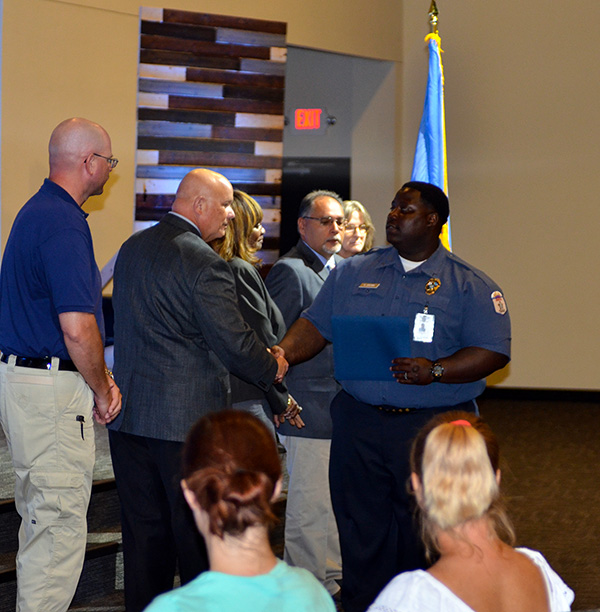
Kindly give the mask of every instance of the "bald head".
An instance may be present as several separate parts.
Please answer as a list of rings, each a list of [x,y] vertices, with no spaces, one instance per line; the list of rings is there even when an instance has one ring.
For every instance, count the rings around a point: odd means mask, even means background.
[[[230,219],[235,217],[231,206],[233,199],[233,187],[226,177],[216,172],[206,169],[195,169],[187,174],[181,182],[178,188],[172,210],[193,222],[199,229],[206,243],[223,236]]]
[[[110,139],[107,132],[98,124],[82,118],[71,118],[60,123],[53,131],[50,139],[49,146],[50,172],[78,166],[86,158],[91,154],[100,153],[108,147],[110,149]]]
[[[106,130],[96,123],[82,118],[71,118],[60,123],[52,133],[49,144],[50,180],[59,185],[69,193],[81,207],[90,195],[102,195],[104,186],[109,177],[112,167],[108,158],[112,158],[112,147],[110,138]]]

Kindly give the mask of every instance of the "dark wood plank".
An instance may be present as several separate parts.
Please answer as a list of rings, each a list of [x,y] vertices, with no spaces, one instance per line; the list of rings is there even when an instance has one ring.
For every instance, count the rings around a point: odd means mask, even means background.
[[[177,137],[194,137],[207,138],[212,137],[212,127],[208,125],[189,123],[181,123],[162,121],[138,121],[138,135],[142,136]],[[242,137],[237,139],[243,140]]]
[[[160,121],[169,121],[181,123],[193,123],[234,127],[235,123],[235,117],[234,113],[190,110],[176,109],[138,108],[138,120],[143,121],[153,120]]]
[[[236,58],[201,56],[189,53],[151,49],[140,49],[140,62],[143,63],[165,65],[171,65],[188,67],[211,68],[227,70],[240,70],[241,60]]]
[[[223,71],[199,68],[187,68],[186,80],[191,81],[196,81],[210,83],[240,85],[249,85],[259,87],[284,88],[285,84],[285,77],[274,75],[266,75],[254,73],[247,73],[235,71]]]
[[[264,101],[266,100],[283,104],[284,98],[284,91],[285,90],[267,87],[248,87],[241,86],[225,85],[223,88],[223,97],[240,99],[239,98]]]
[[[280,103],[265,101],[242,99],[198,98],[186,96],[175,96],[169,96],[169,108],[176,109],[202,110],[211,111],[228,111],[233,113],[238,112],[261,114],[279,115],[283,115],[284,111],[283,101]]]
[[[174,194],[136,194],[136,209],[170,210],[175,198]],[[268,184],[240,183],[232,183],[235,188],[244,191],[259,201],[268,196],[272,197],[279,198],[279,191],[270,193],[265,193],[264,185],[273,186]]]
[[[281,196],[260,196],[254,195],[254,197],[259,204],[263,209],[281,209]],[[275,225],[279,226],[279,222]]]
[[[271,156],[258,156],[249,154],[237,153],[227,153],[215,150],[211,151],[169,150],[159,150],[159,164],[173,164],[194,166],[198,167],[215,166],[230,166],[250,168],[278,169],[282,168],[282,158]]]
[[[242,128],[236,127],[214,126],[212,134],[214,138],[247,140],[273,142],[282,142],[283,138],[283,130],[271,128]]]
[[[176,37],[183,39],[199,40],[215,42],[216,38],[216,29],[211,27],[175,24],[149,21],[141,21],[141,34]]]
[[[163,36],[149,35],[141,35],[140,47],[147,50],[150,49],[181,52],[211,57],[224,57],[247,58],[266,60],[270,60],[270,48],[264,47],[217,43]]]
[[[148,137],[138,137],[138,149],[146,149],[164,151],[171,151],[208,152],[250,154],[254,152],[254,143],[241,141],[231,141],[195,138],[170,138]]]
[[[217,97],[222,99],[223,86],[211,83],[190,82],[184,81],[143,77],[138,79],[138,92],[165,94],[172,96],[181,96],[202,98],[206,97],[213,98]]]
[[[233,187],[254,196],[271,195],[281,195],[281,183],[250,183],[232,182]]]
[[[175,198],[174,194],[136,194],[136,208],[139,209],[170,210]]]
[[[216,15],[169,9],[163,10],[163,22],[168,23],[174,23],[200,25],[216,27],[236,28],[246,30],[251,30],[285,35],[287,31],[287,23],[272,21],[220,15]]]

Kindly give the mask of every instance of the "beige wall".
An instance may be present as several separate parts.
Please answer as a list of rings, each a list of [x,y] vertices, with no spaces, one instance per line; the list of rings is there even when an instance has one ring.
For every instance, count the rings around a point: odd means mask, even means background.
[[[505,290],[513,324],[513,359],[505,386],[580,389],[600,389],[596,350],[600,344],[600,284],[597,280],[600,177],[600,123],[595,112],[600,96],[597,62],[599,49],[591,30],[600,16],[600,5],[590,0],[564,3],[529,3],[518,0],[478,3],[466,0],[438,1],[444,57],[450,194],[454,251],[492,276]],[[409,173],[413,143],[410,135],[416,133],[423,83],[422,14],[417,2],[404,2],[405,112],[403,116],[403,174]]]
[[[14,216],[47,174],[47,139],[53,127],[63,119],[75,115],[86,117],[103,124],[112,136],[114,155],[121,160],[102,197],[90,199],[85,206],[94,238],[97,260],[102,268],[131,232],[133,223],[139,6],[156,6],[283,21],[288,22],[288,43],[369,57],[400,60],[401,38],[393,24],[400,23],[401,5],[392,0],[322,2],[318,0],[305,0],[301,3],[264,0],[252,4],[239,0],[174,0],[168,3],[132,0],[4,0],[4,24],[2,110],[2,201],[1,246],[5,244]]]
[[[454,251],[492,276],[504,288],[513,319],[513,362],[501,383],[508,386],[600,389],[595,349],[600,343],[598,316],[600,285],[597,281],[595,246],[599,223],[599,126],[594,112],[600,91],[597,75],[597,51],[592,26],[599,21],[600,5],[589,0],[550,4],[506,0],[500,3],[438,0],[445,66],[450,191]],[[84,1],[4,0],[4,25],[2,111],[2,242],[19,207],[47,174],[45,148],[51,128],[67,115],[85,115],[105,125],[113,137],[113,150],[122,161],[105,197],[92,202],[90,219],[100,265],[104,264],[130,232],[132,219],[138,14],[138,3],[128,0]],[[397,181],[408,177],[421,109],[427,59],[423,38],[427,30],[428,0],[410,2],[351,0],[260,1],[251,5],[241,0],[172,1],[174,8],[287,21],[290,44],[399,62],[395,87],[398,97],[396,135],[400,151],[393,163]]]

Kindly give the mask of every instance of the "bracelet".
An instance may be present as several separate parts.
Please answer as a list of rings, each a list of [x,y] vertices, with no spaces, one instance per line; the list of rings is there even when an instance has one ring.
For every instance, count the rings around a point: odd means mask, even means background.
[[[114,376],[112,371],[105,367],[104,370],[105,374],[110,378],[114,380]]]

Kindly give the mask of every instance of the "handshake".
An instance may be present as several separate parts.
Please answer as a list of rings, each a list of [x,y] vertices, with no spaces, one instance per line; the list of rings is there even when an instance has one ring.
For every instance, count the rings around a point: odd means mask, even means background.
[[[300,429],[304,427],[305,425],[300,415],[302,408],[294,399],[291,395],[288,395],[287,408],[282,414],[274,415],[274,422],[277,427],[287,420],[292,425]],[[277,373],[274,382],[278,384],[282,382],[289,368],[289,364],[285,358],[285,352],[279,345],[275,345],[267,350],[274,356],[277,361],[278,367]]]

